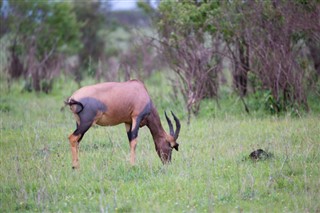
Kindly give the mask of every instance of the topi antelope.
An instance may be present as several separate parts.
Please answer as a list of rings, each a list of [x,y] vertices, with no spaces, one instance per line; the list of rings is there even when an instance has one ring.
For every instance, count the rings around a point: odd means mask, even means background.
[[[71,146],[73,168],[79,168],[78,156],[79,144],[85,133],[92,125],[97,124],[101,126],[113,126],[124,122],[130,145],[130,162],[133,166],[135,162],[135,152],[139,128],[146,125],[150,130],[155,144],[155,148],[161,160],[164,164],[170,162],[173,147],[178,151],[179,144],[176,141],[179,135],[180,127],[179,119],[171,112],[176,124],[176,131],[174,131],[171,121],[165,112],[165,116],[169,126],[170,134],[166,133],[162,126],[158,112],[153,104],[147,91],[143,83],[137,80],[132,80],[122,83],[113,82],[103,83],[83,87],[76,91],[64,104],[69,105],[71,110],[75,116],[77,128],[69,137],[69,141]]]

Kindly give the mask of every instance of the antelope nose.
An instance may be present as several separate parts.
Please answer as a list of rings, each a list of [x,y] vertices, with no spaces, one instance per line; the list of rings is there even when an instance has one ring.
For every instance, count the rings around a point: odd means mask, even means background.
[[[177,151],[179,151],[179,144],[177,143],[172,147]]]

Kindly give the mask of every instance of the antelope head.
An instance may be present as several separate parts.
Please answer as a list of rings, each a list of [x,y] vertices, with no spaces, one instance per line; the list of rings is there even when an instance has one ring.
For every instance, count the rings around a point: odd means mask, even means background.
[[[171,110],[171,113],[174,119],[176,126],[176,130],[174,131],[173,125],[166,112],[165,111],[165,115],[169,128],[169,134],[166,134],[165,141],[165,143],[163,143],[158,147],[157,151],[163,163],[167,163],[171,161],[172,149],[175,149],[177,152],[179,149],[179,145],[177,142],[177,138],[178,140],[181,125],[179,120]]]

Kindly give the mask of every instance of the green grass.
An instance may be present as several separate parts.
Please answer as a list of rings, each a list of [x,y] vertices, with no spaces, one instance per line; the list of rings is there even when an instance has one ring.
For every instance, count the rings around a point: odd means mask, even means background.
[[[214,103],[205,103],[199,117],[192,118],[190,126],[186,126],[186,116],[181,104],[169,100],[170,87],[165,82],[156,78],[146,82],[149,90],[159,110],[164,127],[168,129],[162,111],[173,109],[182,120],[182,127],[179,140],[180,146],[179,152],[174,152],[172,165],[163,166],[156,154],[149,130],[145,127],[140,130],[137,151],[137,166],[131,167],[129,161],[129,147],[124,126],[90,128],[81,143],[80,154],[80,171],[71,170],[71,154],[67,136],[74,131],[75,123],[69,110],[60,111],[63,101],[76,88],[76,84],[63,80],[57,81],[52,95],[21,93],[19,84],[13,85],[10,92],[2,86],[0,96],[0,212],[178,212],[319,212],[320,182],[320,115],[311,114],[298,118],[247,115],[236,112],[236,105],[223,105],[219,112]],[[249,152],[261,148],[273,154],[272,158],[265,161],[252,162],[248,158]]]

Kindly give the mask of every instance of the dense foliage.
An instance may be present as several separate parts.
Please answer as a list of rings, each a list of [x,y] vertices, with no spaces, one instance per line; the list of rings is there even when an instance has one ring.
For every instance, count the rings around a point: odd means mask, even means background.
[[[8,29],[8,41],[10,42],[9,51],[11,58],[8,69],[9,73],[12,78],[16,78],[22,75],[28,80],[30,84],[26,86],[37,91],[41,91],[49,92],[53,77],[59,74],[62,63],[60,57],[63,57],[63,55],[77,52],[81,46],[79,40],[80,36],[79,25],[76,19],[72,4],[67,2],[51,3],[47,1],[9,1],[10,8],[8,9],[7,14],[3,14],[4,23]]]
[[[320,7],[319,2],[313,0],[307,1],[181,1],[175,2],[163,0],[159,6],[159,17],[157,21],[161,47],[167,55],[168,62],[181,79],[181,87],[185,92],[187,107],[192,103],[198,109],[199,102],[203,99],[208,97],[203,91],[211,91],[208,87],[203,88],[198,86],[201,81],[205,87],[207,82],[211,82],[216,85],[213,94],[217,94],[220,82],[213,79],[224,75],[220,68],[222,61],[231,63],[230,69],[232,73],[234,88],[242,99],[247,95],[248,90],[253,93],[264,91],[271,94],[272,101],[268,103],[271,111],[277,113],[293,108],[309,108],[307,98],[309,89],[319,90],[318,80],[320,73],[319,58],[314,55],[320,55]],[[206,57],[211,50],[210,58]],[[249,109],[245,103],[246,109],[249,113]],[[204,63],[204,67],[199,65]]]
[[[116,81],[135,77],[144,80],[148,78],[156,71],[166,70],[167,66],[176,74],[167,76],[173,87],[172,97],[176,100],[181,97],[190,118],[192,114],[199,114],[202,101],[206,99],[215,100],[218,106],[221,99],[225,98],[226,91],[240,99],[248,113],[262,107],[271,113],[296,112],[301,110],[310,111],[310,102],[319,100],[320,50],[320,4],[318,0],[270,1],[219,1],[163,0],[155,7],[148,1],[137,3],[142,10],[124,12],[110,11],[110,2],[100,1],[70,2],[40,1],[10,1],[1,1],[1,42],[4,43],[0,56],[4,62],[1,68],[1,73],[8,73],[5,78],[10,82],[23,76],[26,90],[50,92],[55,78],[61,74],[70,76],[80,85],[85,76],[95,77],[97,81]],[[157,35],[150,33],[153,29],[157,30]],[[153,18],[153,22],[149,22],[147,16]],[[136,31],[136,26],[144,27]]]

